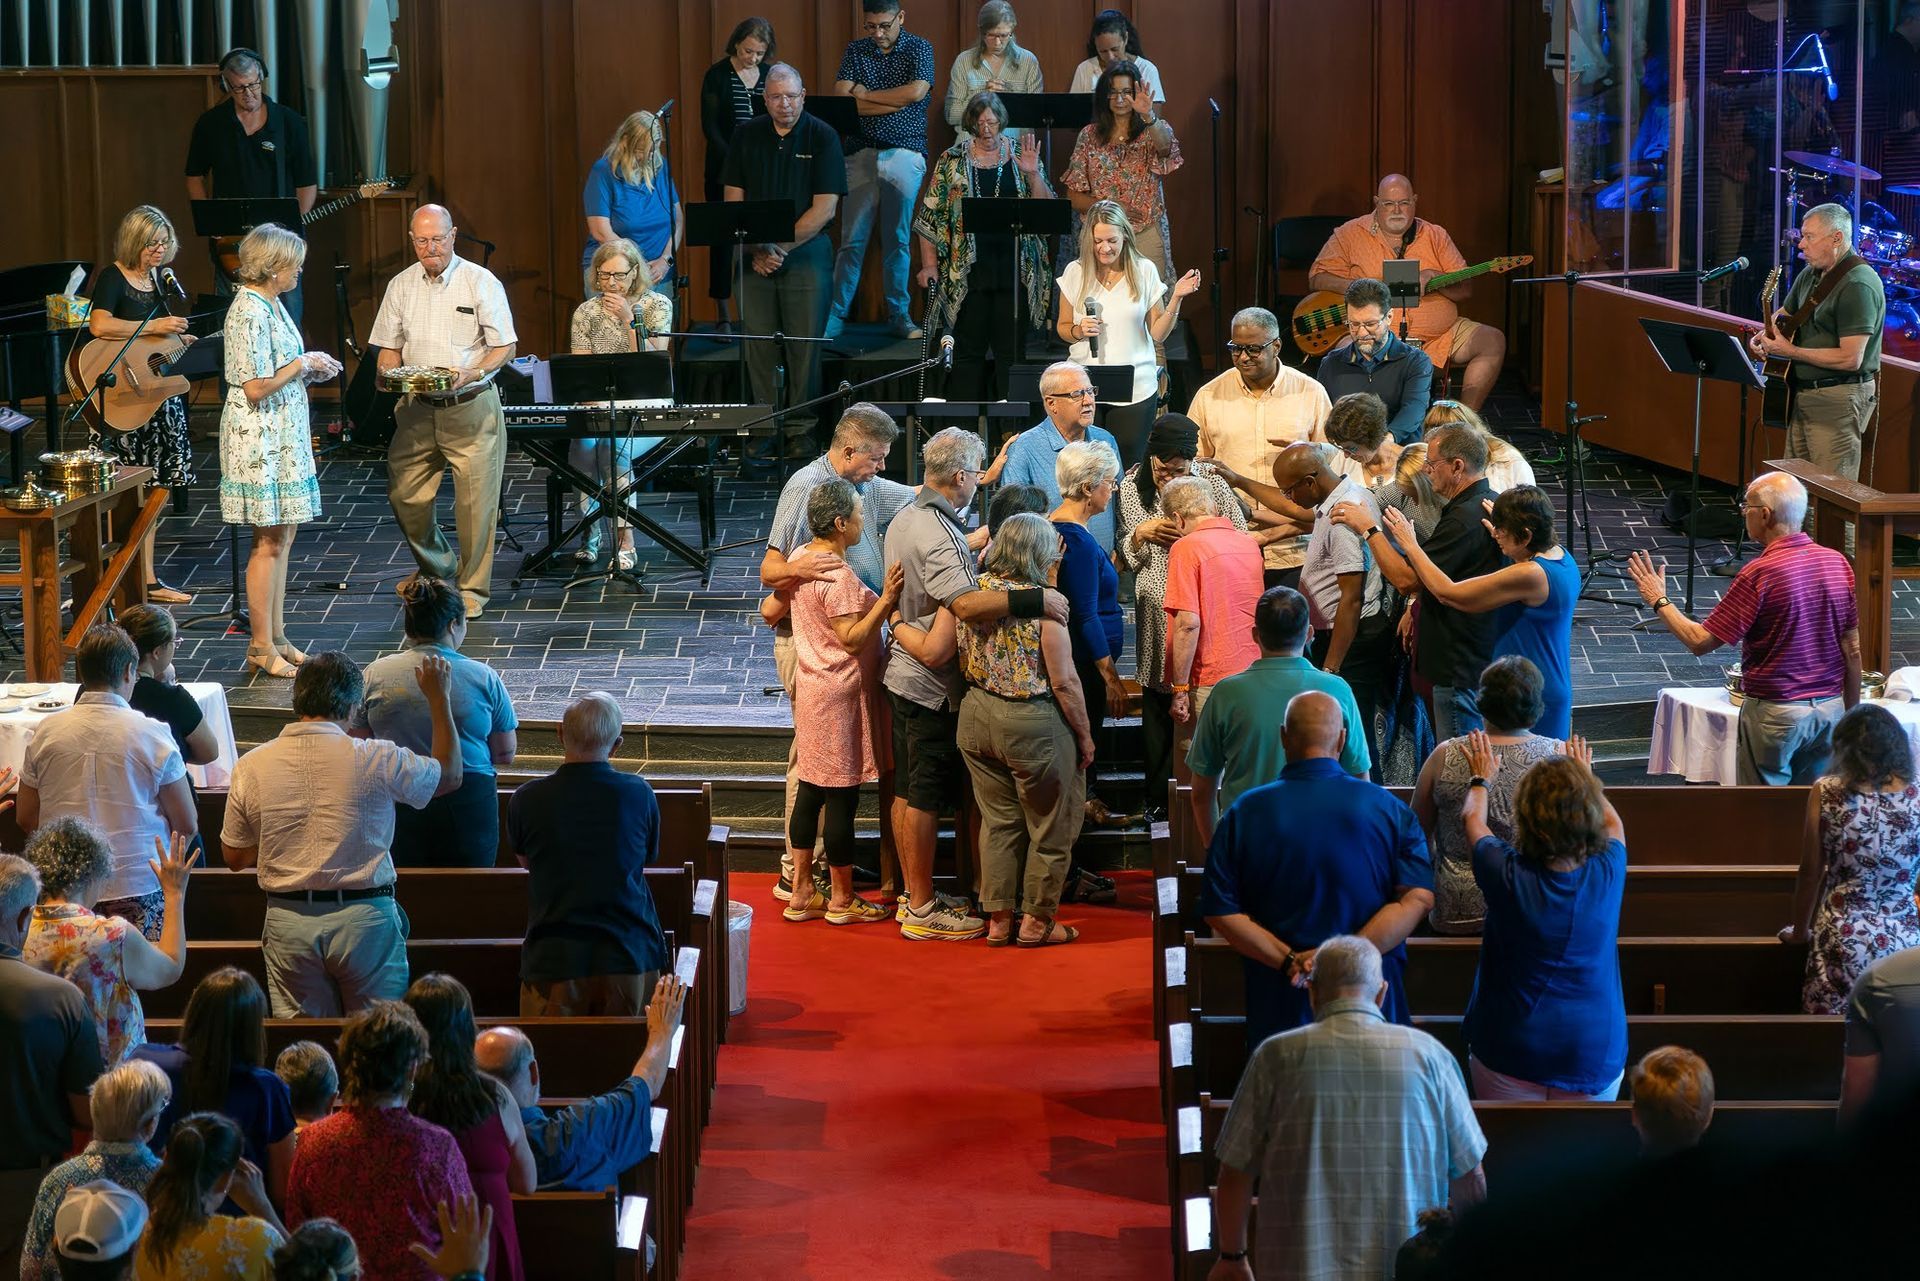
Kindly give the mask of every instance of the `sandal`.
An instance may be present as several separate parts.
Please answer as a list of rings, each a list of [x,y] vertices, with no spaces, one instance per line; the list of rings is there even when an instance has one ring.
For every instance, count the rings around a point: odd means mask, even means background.
[[[261,650],[249,645],[243,667],[252,667],[267,675],[279,678],[291,679],[297,675],[297,669],[272,648]]]
[[[193,594],[158,581],[147,583],[146,594],[150,602],[168,605],[178,605],[191,603],[194,598]]]
[[[1015,942],[1015,918],[1010,915],[1004,923],[989,921],[988,932],[986,938],[987,946],[996,948],[1009,946]],[[994,931],[998,924],[1005,924],[1005,933],[996,935]]]
[[[1080,937],[1077,929],[1051,918],[1047,920],[1046,932],[1038,938],[1030,939],[1023,936],[1018,939],[1017,946],[1021,948],[1035,948],[1068,944]]]
[[[309,656],[291,644],[284,636],[274,638],[274,650],[285,660],[296,665],[303,664],[308,661]]]

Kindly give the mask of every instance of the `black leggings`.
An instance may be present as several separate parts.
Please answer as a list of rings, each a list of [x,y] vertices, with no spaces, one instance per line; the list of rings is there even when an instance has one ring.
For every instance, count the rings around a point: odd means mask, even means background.
[[[796,785],[795,799],[789,823],[789,844],[792,849],[804,851],[813,849],[821,833],[820,813],[824,807],[824,847],[829,866],[836,868],[849,867],[853,864],[855,821],[860,791],[859,785],[833,788],[818,786],[800,779]]]

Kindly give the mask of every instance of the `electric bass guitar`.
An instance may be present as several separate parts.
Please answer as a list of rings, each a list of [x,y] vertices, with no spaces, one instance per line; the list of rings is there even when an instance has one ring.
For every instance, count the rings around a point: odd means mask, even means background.
[[[364,183],[339,197],[318,205],[301,216],[301,226],[306,226],[339,212],[364,199],[374,197],[387,190],[407,186],[411,175],[400,175]],[[235,279],[239,266],[238,248],[243,236],[223,236],[209,238],[210,254],[220,273],[229,280]]]
[[[1768,356],[1762,361],[1761,370],[1766,382],[1762,398],[1762,424],[1784,428],[1787,424],[1790,407],[1790,388],[1788,379],[1792,362],[1782,356]],[[1770,270],[1763,284],[1760,300],[1760,311],[1765,320],[1765,331],[1768,335],[1790,339],[1797,325],[1792,316],[1782,316],[1776,325],[1774,318],[1783,268],[1776,263]]]
[[[1302,299],[1292,313],[1292,330],[1297,345],[1308,355],[1319,356],[1332,349],[1346,334],[1344,294],[1331,291],[1317,291]],[[1436,275],[1425,285],[1425,292],[1430,293],[1487,273],[1504,274],[1532,263],[1532,255],[1513,255],[1500,257],[1454,271]]]

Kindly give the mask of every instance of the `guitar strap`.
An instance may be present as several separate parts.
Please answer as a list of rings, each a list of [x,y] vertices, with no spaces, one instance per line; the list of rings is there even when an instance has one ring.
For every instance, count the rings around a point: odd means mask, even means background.
[[[1787,332],[1793,334],[1809,320],[1825,300],[1854,267],[1864,261],[1856,254],[1850,252],[1823,275],[1800,306],[1789,317],[1791,328]]]

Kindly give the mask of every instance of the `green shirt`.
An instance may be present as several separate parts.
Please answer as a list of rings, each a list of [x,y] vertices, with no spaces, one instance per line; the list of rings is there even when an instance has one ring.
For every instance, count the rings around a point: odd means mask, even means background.
[[[1863,261],[1850,270],[1846,278],[1825,299],[1791,339],[1796,346],[1817,349],[1837,349],[1843,336],[1867,335],[1859,372],[1870,373],[1878,371],[1886,310],[1884,286],[1872,267]],[[1800,308],[1825,273],[1810,268],[1801,272],[1790,289],[1783,309],[1790,313]],[[1796,382],[1835,376],[1847,371],[1822,368],[1802,361],[1794,361],[1792,374]]]
[[[1348,733],[1339,764],[1352,776],[1365,776],[1371,763],[1357,705],[1346,680],[1315,668],[1305,657],[1262,657],[1247,669],[1214,685],[1197,722],[1186,762],[1196,777],[1221,778],[1218,805],[1223,813],[1242,793],[1276,780],[1287,760],[1280,736],[1288,703],[1297,694],[1310,691],[1326,692],[1341,705]]]

